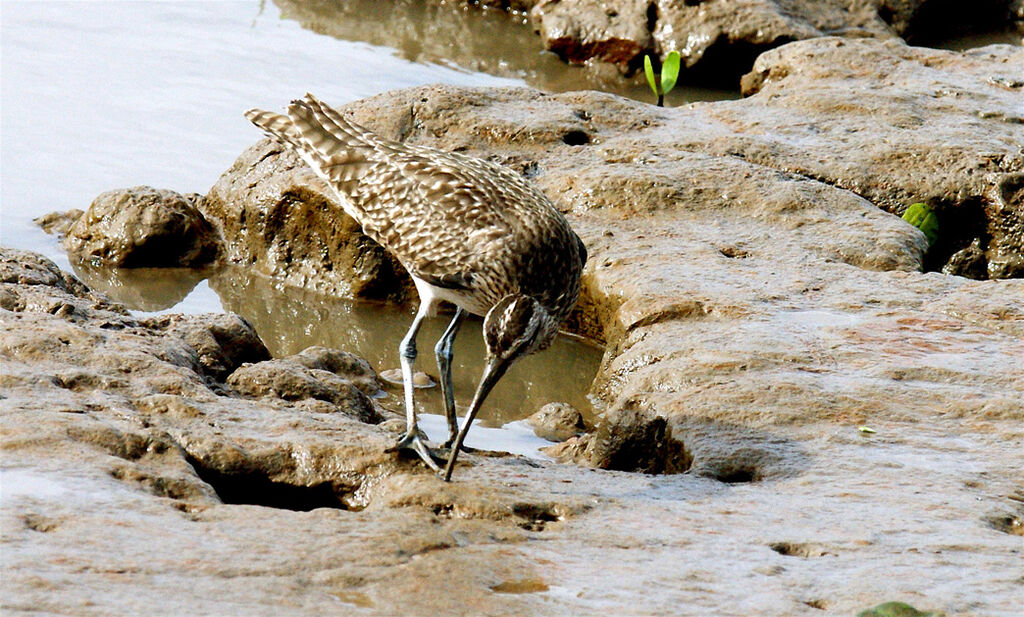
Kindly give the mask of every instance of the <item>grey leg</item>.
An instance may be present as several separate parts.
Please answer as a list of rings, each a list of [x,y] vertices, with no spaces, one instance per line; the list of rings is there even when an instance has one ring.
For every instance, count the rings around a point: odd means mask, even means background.
[[[456,419],[454,396],[451,371],[451,361],[453,357],[453,342],[467,313],[461,308],[457,308],[456,312],[446,330],[435,346],[435,353],[439,370],[439,375],[446,416],[450,433],[445,448],[455,441],[458,430]]]
[[[436,471],[440,471],[432,453],[419,437],[413,394],[413,365],[417,355],[416,344],[416,337],[423,320],[429,312],[429,306],[422,301],[410,328],[399,347],[404,386],[405,404],[407,416],[407,431],[397,444],[387,451],[394,451],[406,448],[413,449],[429,467]]]

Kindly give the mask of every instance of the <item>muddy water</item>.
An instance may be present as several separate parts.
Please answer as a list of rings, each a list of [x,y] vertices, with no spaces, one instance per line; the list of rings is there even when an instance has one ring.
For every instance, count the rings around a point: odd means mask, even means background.
[[[211,287],[218,293],[226,308],[243,316],[252,323],[274,356],[295,353],[312,345],[323,345],[351,351],[367,359],[378,372],[399,367],[398,345],[412,320],[413,309],[381,304],[352,302],[294,288],[283,289],[264,276],[251,275],[241,268],[227,268],[209,280]],[[591,344],[561,335],[547,351],[524,358],[514,365],[493,390],[479,416],[482,425],[498,426],[527,416],[549,402],[569,402],[585,413],[592,413],[587,393],[600,365],[602,351]],[[485,352],[480,330],[480,318],[467,319],[456,340],[454,349],[453,376],[457,405],[463,412],[479,380]],[[450,319],[450,314],[441,314],[423,323],[418,338],[417,369],[436,377],[437,371],[433,348]],[[439,387],[417,390],[417,401],[422,411],[437,414],[443,410]],[[400,408],[401,387],[389,388],[390,403]]]

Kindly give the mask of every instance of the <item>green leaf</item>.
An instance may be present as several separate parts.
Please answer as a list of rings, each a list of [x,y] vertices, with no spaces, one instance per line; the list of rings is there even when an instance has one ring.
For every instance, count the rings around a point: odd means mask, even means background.
[[[655,96],[659,95],[652,64],[651,59],[649,55],[645,55],[644,66],[646,78],[649,85]]]
[[[938,218],[933,211],[927,204],[921,203],[915,203],[909,206],[902,217],[905,221],[921,230],[927,239],[930,248],[938,240],[939,230]]]
[[[673,88],[676,84],[680,68],[680,55],[678,51],[671,51],[666,58],[662,66],[661,79],[662,92],[667,95]]]
[[[858,431],[865,434],[875,434],[876,432],[877,431],[868,426],[859,426]]]

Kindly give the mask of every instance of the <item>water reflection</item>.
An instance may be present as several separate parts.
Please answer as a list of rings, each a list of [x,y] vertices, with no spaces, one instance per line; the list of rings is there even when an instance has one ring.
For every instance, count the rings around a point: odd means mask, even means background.
[[[72,260],[71,265],[76,275],[91,288],[104,293],[114,300],[135,311],[152,312],[166,310],[180,303],[196,286],[209,275],[208,271],[200,269],[182,268],[138,268],[126,269],[94,266],[87,262],[77,262]]]
[[[357,41],[394,48],[401,57],[420,63],[453,64],[467,70],[520,79],[539,89],[554,92],[594,89],[606,91],[644,101],[651,101],[653,96],[641,75],[624,78],[616,67],[601,63],[581,67],[569,66],[552,53],[544,50],[543,43],[523,18],[502,11],[413,0],[394,0],[388,3],[377,0],[274,0],[283,18],[293,20],[311,31],[344,40]],[[737,91],[690,87],[680,83],[671,95],[669,103],[739,98]]]
[[[412,320],[412,311],[389,305],[349,301],[290,287],[240,267],[226,267],[210,278],[210,286],[220,297],[226,310],[240,314],[252,323],[274,356],[293,354],[312,345],[321,345],[350,351],[364,357],[379,371],[399,366],[398,345]],[[570,403],[592,418],[592,409],[586,395],[600,365],[601,351],[586,343],[562,336],[545,352],[525,358],[516,364],[495,388],[479,415],[483,425],[497,426],[528,416],[548,402],[561,401]],[[479,319],[470,319],[456,340],[453,375],[457,401],[468,405],[483,366],[484,351]],[[416,367],[436,376],[433,346],[444,330],[448,316],[441,315],[425,322],[418,337],[420,354]],[[439,389],[417,390],[418,405],[423,413],[443,413]],[[400,389],[391,389],[392,407],[399,405]]]

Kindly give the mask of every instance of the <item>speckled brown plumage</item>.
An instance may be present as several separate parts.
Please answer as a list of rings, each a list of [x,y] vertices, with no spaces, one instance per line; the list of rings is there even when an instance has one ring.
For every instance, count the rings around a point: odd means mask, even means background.
[[[288,116],[255,110],[247,114],[252,121],[298,151],[345,201],[344,209],[360,223],[365,233],[393,253],[412,275],[463,298],[459,304],[472,313],[482,315],[502,297],[514,292],[534,297],[560,323],[577,302],[581,270],[586,258],[585,248],[564,217],[541,192],[509,168],[478,158],[387,140],[346,119],[341,114],[310,96],[289,106]]]

